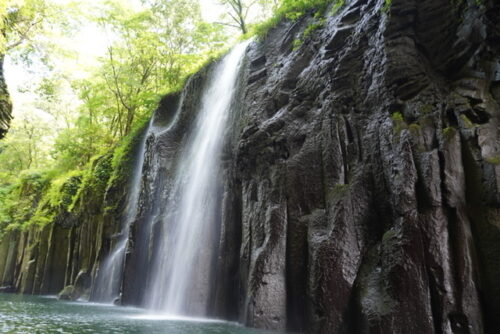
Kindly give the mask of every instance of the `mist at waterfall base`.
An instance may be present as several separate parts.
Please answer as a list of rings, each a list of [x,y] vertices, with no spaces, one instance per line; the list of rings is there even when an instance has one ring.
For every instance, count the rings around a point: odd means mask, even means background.
[[[153,269],[149,277],[145,277],[144,281],[147,286],[143,305],[156,314],[166,315],[170,318],[189,317],[206,317],[215,271],[213,263],[216,258],[220,220],[217,210],[220,206],[221,197],[219,191],[221,150],[228,118],[241,64],[250,40],[237,46],[212,69],[210,77],[203,91],[195,122],[186,137],[169,192],[164,203],[155,203],[156,206],[165,206],[165,214],[161,221],[161,233],[156,251],[153,255]],[[138,204],[141,191],[141,180],[147,145],[147,137],[152,134],[152,121],[142,138],[137,154],[123,221],[123,225],[114,245],[100,267],[92,294],[93,301],[110,303],[119,300],[130,228],[138,212]],[[167,129],[156,129],[165,133],[176,126],[177,115]],[[177,112],[182,111],[182,98]]]
[[[180,319],[176,320],[152,319],[145,314],[145,310],[136,308],[114,306],[106,304],[61,301],[53,297],[45,297],[25,295],[5,294],[0,294],[0,333],[32,334],[37,333],[56,333],[71,334],[78,333],[82,334],[89,333],[151,334],[262,334],[268,332],[246,328],[233,323],[218,321],[187,321]]]

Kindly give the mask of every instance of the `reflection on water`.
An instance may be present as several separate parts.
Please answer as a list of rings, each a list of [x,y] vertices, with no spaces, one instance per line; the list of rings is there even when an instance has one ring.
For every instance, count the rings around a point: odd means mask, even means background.
[[[145,311],[141,309],[80,302],[64,302],[51,297],[40,297],[9,294],[0,294],[0,333],[38,334],[53,333],[97,333],[101,334],[122,333],[128,334],[137,333],[200,334],[262,334],[267,332],[245,328],[232,323],[209,320],[182,318],[171,318],[163,316],[148,315]]]

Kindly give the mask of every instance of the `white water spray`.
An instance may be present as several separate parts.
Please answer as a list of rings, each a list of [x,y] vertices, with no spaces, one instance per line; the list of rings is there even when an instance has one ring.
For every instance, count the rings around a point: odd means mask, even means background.
[[[130,192],[126,202],[124,223],[118,237],[118,241],[115,246],[113,251],[108,255],[100,266],[95,288],[92,299],[96,301],[111,303],[119,299],[125,259],[125,254],[128,242],[130,227],[137,214],[139,196],[141,188],[142,168],[143,170],[146,146],[146,141],[152,127],[152,118],[142,138],[136,157],[136,161],[133,170],[134,173],[130,185]]]
[[[218,191],[221,149],[230,107],[236,86],[240,66],[249,42],[245,42],[235,47],[215,68],[207,88],[203,93],[200,108],[195,126],[191,133],[180,161],[174,183],[168,198],[164,229],[156,261],[154,276],[146,300],[149,307],[170,315],[205,316],[212,288],[213,263],[217,249],[217,240],[220,221],[216,208],[220,203],[220,192]]]

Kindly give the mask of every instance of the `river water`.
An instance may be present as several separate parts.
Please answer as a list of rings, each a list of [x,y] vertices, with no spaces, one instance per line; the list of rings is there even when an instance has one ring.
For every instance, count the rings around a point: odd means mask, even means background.
[[[128,334],[137,333],[152,334],[157,333],[180,334],[263,334],[269,332],[245,328],[233,323],[217,321],[186,319],[169,319],[159,316],[153,316],[142,309],[81,302],[72,302],[60,301],[53,297],[44,297],[10,294],[0,294],[0,333],[31,334],[62,333],[78,334],[82,333],[109,334],[119,333]]]

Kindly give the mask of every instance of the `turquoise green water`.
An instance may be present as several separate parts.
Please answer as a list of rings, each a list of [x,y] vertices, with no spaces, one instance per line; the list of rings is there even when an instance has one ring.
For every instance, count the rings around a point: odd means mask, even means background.
[[[157,333],[180,334],[263,334],[268,332],[245,328],[232,323],[212,321],[170,320],[160,316],[152,316],[140,309],[78,302],[65,302],[49,297],[40,297],[9,294],[0,294],[0,333],[42,334],[49,333],[69,333],[74,334],[87,333],[106,334],[123,333],[128,334],[137,333],[152,334]]]

